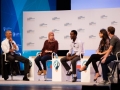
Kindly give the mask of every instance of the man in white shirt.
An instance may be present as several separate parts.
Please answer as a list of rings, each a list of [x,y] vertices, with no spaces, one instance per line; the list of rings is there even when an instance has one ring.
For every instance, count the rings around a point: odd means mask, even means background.
[[[84,54],[83,43],[77,39],[77,31],[76,30],[72,30],[70,33],[70,38],[71,36],[72,41],[70,45],[70,49],[66,56],[62,58],[61,57],[61,62],[65,69],[66,69],[67,73],[66,75],[69,76],[72,74],[73,74],[73,78],[72,82],[76,82],[77,78],[76,71],[76,62],[81,59],[80,56],[82,56]],[[70,67],[67,63],[67,61],[71,61],[72,69]]]
[[[15,51],[18,51],[19,49],[15,42],[15,41],[12,40],[12,32],[9,30],[8,29],[5,33],[6,39],[2,41],[1,46],[3,52],[6,53],[6,59],[10,61],[11,63],[15,61],[16,60],[17,60],[24,63],[25,66],[24,71],[24,75],[23,80],[25,81],[29,81],[28,77],[27,79],[27,74],[29,71],[29,59],[26,58],[15,53]]]

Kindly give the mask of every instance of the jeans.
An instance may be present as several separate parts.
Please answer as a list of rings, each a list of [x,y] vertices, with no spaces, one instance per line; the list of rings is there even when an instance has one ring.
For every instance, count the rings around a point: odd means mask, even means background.
[[[49,55],[45,55],[43,56],[38,56],[35,58],[35,62],[38,67],[40,71],[42,70],[46,70],[46,62],[47,60],[51,60],[53,58]],[[40,62],[40,60],[43,66],[43,69],[42,68]]]

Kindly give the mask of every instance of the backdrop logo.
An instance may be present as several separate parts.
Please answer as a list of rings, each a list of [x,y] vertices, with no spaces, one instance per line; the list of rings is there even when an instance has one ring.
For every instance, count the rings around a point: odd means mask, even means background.
[[[30,18],[27,18],[27,21],[32,21],[36,19],[32,17],[28,17]]]
[[[12,30],[12,28],[8,27],[3,27],[4,32],[5,31],[8,30]]]
[[[53,63],[53,65],[56,71],[58,71],[59,65],[60,67],[60,62],[57,60],[56,59]]]
[[[60,31],[56,29],[53,29],[52,32],[55,32],[53,33],[58,32]]]
[[[39,39],[46,39],[48,37],[42,36],[40,36]]]
[[[90,22],[89,25],[96,25],[96,23],[94,22]]]
[[[106,19],[108,17],[105,15],[101,15],[101,19]]]
[[[64,39],[70,39],[70,37],[71,36],[68,35],[64,36]]]
[[[13,32],[13,37],[20,37],[20,33],[17,33]]]
[[[86,30],[81,28],[76,31],[78,32],[84,32],[84,30]]]
[[[64,26],[71,26],[73,24],[71,23],[65,23]]]
[[[34,30],[27,30],[27,33],[34,33]]]
[[[92,35],[90,35],[89,38],[92,39],[96,38],[96,36]]]
[[[86,18],[83,16],[80,16],[77,18],[81,20],[84,19]]]
[[[22,45],[18,44],[17,45],[18,47],[22,47]]]
[[[27,46],[33,46],[34,44],[35,43],[29,42],[28,41]]]
[[[117,22],[116,21],[112,21],[111,24],[113,25],[117,25]]]
[[[53,17],[52,20],[60,20],[60,18],[58,17]]]
[[[42,27],[46,27],[48,25],[44,23],[42,23],[38,26]]]

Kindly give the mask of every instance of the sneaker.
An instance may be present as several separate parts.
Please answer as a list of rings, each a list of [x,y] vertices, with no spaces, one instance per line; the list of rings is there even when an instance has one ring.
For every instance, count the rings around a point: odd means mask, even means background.
[[[103,85],[107,84],[111,84],[109,83],[111,82],[104,80],[98,84],[105,84]]]

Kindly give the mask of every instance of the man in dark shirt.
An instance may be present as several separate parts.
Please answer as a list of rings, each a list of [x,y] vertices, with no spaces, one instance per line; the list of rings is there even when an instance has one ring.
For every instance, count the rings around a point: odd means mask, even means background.
[[[103,80],[100,84],[109,84],[108,80],[108,76],[109,70],[107,64],[108,64],[112,61],[118,59],[116,57],[116,53],[120,51],[120,40],[115,34],[114,36],[115,30],[115,28],[111,26],[107,28],[109,29],[107,31],[110,38],[110,45],[109,49],[108,49],[106,54],[102,57],[101,66],[102,66]],[[118,58],[120,61],[120,55],[119,53]],[[110,55],[111,54],[113,55]]]

